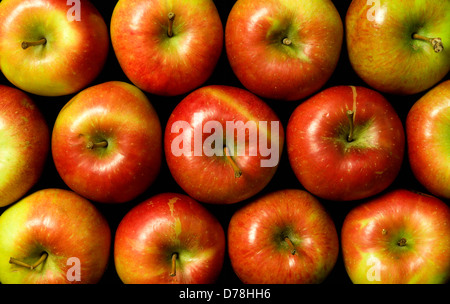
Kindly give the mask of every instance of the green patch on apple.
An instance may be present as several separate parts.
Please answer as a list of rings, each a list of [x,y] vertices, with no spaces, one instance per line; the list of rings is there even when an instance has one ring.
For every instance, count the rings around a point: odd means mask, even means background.
[[[324,139],[332,140],[340,144],[343,154],[347,154],[356,149],[375,148],[377,147],[376,140],[373,135],[374,132],[376,132],[374,122],[375,118],[371,118],[365,122],[360,122],[356,125],[354,125],[353,120],[353,113],[351,110],[351,114],[347,113],[349,117],[349,123],[344,125],[340,124],[337,130],[338,135],[334,137],[328,138],[325,137]]]

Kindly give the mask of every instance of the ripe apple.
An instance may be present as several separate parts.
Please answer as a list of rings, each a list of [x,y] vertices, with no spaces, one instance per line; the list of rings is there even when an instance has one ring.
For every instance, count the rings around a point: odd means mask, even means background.
[[[0,85],[0,99],[1,103],[0,120],[0,208],[15,202],[29,191],[37,182],[41,176],[48,154],[50,147],[50,132],[46,121],[39,109],[28,95],[18,89],[7,86]]]
[[[411,108],[407,116],[406,125],[406,130],[409,162],[412,170],[415,176],[419,181],[423,185],[434,195],[445,198],[450,199],[450,95],[450,79],[439,84],[420,98]]]
[[[281,123],[273,110],[263,101],[255,95],[244,89],[230,86],[212,85],[200,88],[189,94],[175,107],[168,120],[165,131],[164,147],[167,164],[170,171],[178,185],[189,195],[200,202],[218,204],[229,204],[239,202],[254,195],[263,189],[271,180],[277,169],[282,151],[284,140],[284,131]]]
[[[77,92],[93,81],[98,75],[102,69],[107,57],[109,45],[109,37],[108,30],[103,18],[97,10],[89,1],[81,0],[77,5],[75,1],[47,0],[36,1],[2,0],[0,6],[0,68],[8,80],[16,86],[28,92],[39,95],[52,96],[66,95]],[[74,6],[69,5],[70,2],[75,2]]]
[[[443,201],[428,195],[401,189],[397,189],[376,197],[356,207],[348,213],[344,221],[341,233],[343,258],[346,270],[353,283],[362,284],[370,283],[393,284],[399,284],[416,283],[420,284],[449,282],[450,274],[450,209]]]
[[[119,224],[115,235],[114,256],[116,271],[124,284],[205,284],[214,283],[221,271],[223,264],[225,248],[225,238],[224,231],[219,221],[205,208],[198,202],[186,195],[174,193],[162,193],[153,196],[132,208],[124,217]]]
[[[119,0],[114,9],[111,21],[111,38],[113,47],[120,66],[130,81],[143,90],[153,94],[171,96],[183,94],[197,88],[210,77],[221,55],[223,44],[223,29],[221,19],[213,1],[209,0],[178,0],[174,1],[158,0]]]
[[[326,210],[316,198],[306,191],[293,189],[275,191],[257,198],[235,212],[230,220],[228,230],[228,248],[230,260],[234,271],[241,281],[247,284],[307,284],[323,282],[334,267],[337,260],[339,249],[338,235],[333,221]]]
[[[103,275],[106,269],[110,253],[111,235],[109,224],[100,212],[87,200],[71,191],[59,189],[43,189],[33,193],[6,209],[0,217],[0,282],[4,284],[53,284],[80,283],[84,284],[97,283]]]
[[[235,3],[230,12],[227,21],[225,31],[225,43],[227,56],[232,69],[242,84],[250,91],[264,98],[291,100],[297,100],[305,97],[319,90],[331,76],[337,65],[340,55],[343,38],[343,24],[338,11],[330,0],[303,1],[289,0],[240,0]]]
[[[401,1],[379,0],[374,1],[358,0],[353,0],[347,12],[345,23],[347,47],[350,63],[357,74],[369,85],[379,91],[394,94],[408,95],[424,91],[436,84],[450,71],[450,1],[437,1],[413,0]]]
[[[308,191],[317,196],[329,200],[344,201],[355,200],[369,197],[384,190],[392,183],[399,173],[403,160],[405,145],[405,137],[402,123],[395,110],[387,100],[379,93],[368,88],[351,86],[335,86],[324,90],[300,104],[293,112],[288,122],[286,136],[288,158],[293,171],[300,182]]]
[[[162,159],[162,132],[159,118],[155,110],[144,93],[136,87],[128,83],[117,81],[110,81],[87,88],[76,95],[62,108],[55,121],[52,136],[52,153],[55,166],[63,181],[75,192],[93,201],[107,203],[122,203],[133,199],[146,190],[153,182],[159,173]]]

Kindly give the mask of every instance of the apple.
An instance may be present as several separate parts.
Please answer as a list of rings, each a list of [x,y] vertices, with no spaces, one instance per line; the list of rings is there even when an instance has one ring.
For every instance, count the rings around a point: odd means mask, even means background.
[[[395,110],[385,97],[371,89],[358,86],[335,86],[324,90],[300,104],[294,111],[288,121],[286,136],[288,158],[292,169],[301,184],[311,193],[321,198],[338,201],[346,201],[362,199],[376,194],[386,189],[395,179],[399,172],[403,161],[405,145],[405,137],[402,123]]]
[[[412,283],[423,284],[448,282],[450,275],[450,208],[442,201],[432,196],[401,189],[397,189],[371,199],[357,206],[347,214],[343,224],[341,234],[343,258],[346,270],[353,283],[360,284],[376,283],[385,284],[403,284]]]
[[[210,0],[178,0],[174,1],[158,0],[119,0],[114,9],[111,21],[111,39],[115,54],[122,69],[131,82],[143,90],[156,95],[173,96],[186,93],[202,85],[211,75],[221,55],[223,44],[223,29],[221,20],[214,2]]]
[[[68,190],[50,188],[36,191],[5,210],[0,217],[0,283],[5,284],[56,284],[77,283],[86,284],[97,283],[102,277],[106,269],[110,253],[111,235],[109,224],[103,216],[92,203],[73,192]]]
[[[408,113],[406,121],[406,131],[409,162],[414,175],[419,181],[423,185],[433,194],[439,197],[450,199],[450,90],[450,79],[439,84],[424,95],[413,105]]]
[[[220,222],[202,205],[187,195],[175,193],[159,193],[133,207],[121,220],[116,231],[114,246],[114,260],[117,273],[124,284],[207,284],[214,283],[218,277],[222,269],[225,251],[225,234]]]
[[[275,112],[261,99],[247,90],[231,86],[217,85],[210,85],[197,89],[186,96],[175,108],[168,119],[164,136],[164,148],[167,165],[173,177],[177,183],[188,195],[201,202],[215,204],[230,204],[239,202],[254,195],[263,189],[270,181],[277,170],[284,142],[284,132],[283,127]]]
[[[54,164],[62,180],[74,191],[90,200],[105,203],[121,203],[129,201],[141,194],[153,183],[159,173],[162,159],[162,131],[158,115],[149,100],[143,92],[133,85],[119,81],[109,81],[85,89],[73,97],[61,110],[57,116],[53,129],[51,146]]]
[[[345,21],[346,35],[348,54],[351,65],[360,78],[373,88],[379,91],[392,94],[409,95],[425,91],[439,82],[450,70],[450,1],[429,1],[423,0],[415,1],[411,0],[405,1],[375,0],[377,1],[353,0],[348,9]]]
[[[59,96],[75,93],[85,87],[95,79],[103,68],[107,57],[109,46],[109,37],[108,30],[103,18],[94,6],[88,0],[73,1],[47,0],[36,1],[3,0],[0,5],[0,69],[11,83],[23,90],[34,94],[48,96]],[[66,3],[75,3],[73,6]]]
[[[343,25],[340,15],[331,0],[302,1],[290,0],[279,1],[275,0],[240,0],[235,3],[230,12],[227,21],[225,31],[225,44],[228,60],[234,73],[242,84],[250,91],[264,98],[287,100],[298,100],[310,95],[320,89],[330,78],[336,67],[340,56],[343,39]]]
[[[228,229],[228,251],[233,270],[242,282],[248,284],[310,284],[323,282],[334,267],[338,257],[339,247],[338,237],[334,222],[322,204],[312,195],[304,190],[292,189],[273,191],[255,199],[239,209],[232,215]]]
[[[46,120],[32,99],[25,93],[15,88],[7,86],[0,85],[0,99],[1,103],[0,120],[0,208],[15,202],[27,193],[38,181],[41,176],[50,148],[50,132]]]

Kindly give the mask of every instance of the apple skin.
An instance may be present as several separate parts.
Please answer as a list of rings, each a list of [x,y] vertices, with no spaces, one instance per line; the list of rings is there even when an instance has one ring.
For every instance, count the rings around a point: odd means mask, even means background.
[[[443,201],[431,196],[402,189],[396,189],[367,201],[351,210],[345,218],[341,233],[341,246],[346,270],[353,283],[358,284],[378,283],[383,284],[403,284],[412,283],[423,284],[448,282],[450,275],[450,209]],[[403,237],[406,241],[406,245],[401,247],[398,243]],[[377,280],[375,271],[379,272]],[[375,266],[380,269],[371,268]]]
[[[52,153],[55,166],[63,181],[74,191],[90,200],[105,203],[122,203],[132,200],[142,193],[152,184],[159,174],[162,158],[162,131],[159,118],[155,110],[144,93],[136,87],[128,83],[117,81],[110,81],[85,89],[73,97],[61,110],[56,119],[52,134]],[[88,148],[89,142],[93,143],[107,141],[107,147]]]
[[[38,181],[41,176],[50,148],[50,132],[46,121],[39,109],[31,98],[25,93],[15,88],[7,86],[0,85],[0,97],[1,103],[0,110],[0,208],[15,202],[27,193]]]
[[[414,175],[425,188],[433,194],[439,197],[450,199],[450,90],[450,79],[439,84],[424,95],[413,105],[408,113],[406,121],[406,131],[409,162]]]
[[[46,96],[61,96],[77,92],[93,81],[100,73],[105,63],[109,49],[109,33],[103,18],[97,10],[89,1],[81,0],[80,5],[80,21],[70,21],[67,17],[68,11],[72,8],[65,1],[57,0],[36,1],[32,0],[3,0],[0,5],[0,69],[8,80],[20,89],[34,94]],[[20,44],[24,41],[37,41],[46,37],[46,45],[31,46],[23,50]]]
[[[320,89],[327,81],[335,70],[340,56],[343,39],[343,23],[337,10],[332,2],[328,0],[305,1],[287,0],[280,1],[266,0],[240,0],[235,3],[230,12],[227,21],[225,31],[225,45],[228,59],[233,71],[242,84],[250,91],[264,98],[287,100],[298,100],[310,95]],[[292,44],[286,45],[282,42],[284,38],[288,38]]]
[[[228,232],[228,251],[232,266],[236,274],[243,283],[250,284],[310,284],[323,282],[334,267],[338,257],[339,247],[338,235],[333,221],[326,210],[316,198],[304,190],[289,189],[280,190],[261,196],[250,202],[235,212],[229,223]],[[292,249],[285,240],[288,236],[295,248],[295,255],[292,254]]]
[[[222,269],[225,251],[225,236],[223,228],[217,219],[205,208],[198,202],[186,195],[174,193],[160,193],[142,202],[131,209],[120,222],[115,235],[114,252],[114,258],[116,270],[123,283],[128,284],[209,284],[215,282]],[[176,275],[171,277],[172,267],[172,254],[177,252],[176,269]]]
[[[367,88],[356,86],[335,86],[324,90],[300,104],[293,112],[288,122],[286,136],[288,158],[293,171],[300,182],[309,192],[321,198],[337,201],[346,201],[362,199],[376,194],[386,189],[395,179],[400,171],[404,156],[405,142],[405,136],[402,123],[395,110],[391,105],[380,93]],[[349,109],[354,111],[354,132],[353,141],[347,142],[350,127],[349,119],[346,113]]]
[[[354,0],[350,5],[345,19],[347,48],[350,62],[356,73],[370,86],[379,91],[392,94],[407,95],[418,93],[428,89],[439,82],[450,70],[450,2],[446,1],[398,1],[380,0],[376,1]],[[445,49],[439,53],[435,53],[431,43],[411,38],[414,33],[431,38],[441,38]]]
[[[216,85],[210,85],[198,89],[188,95],[175,107],[168,120],[164,136],[164,146],[166,161],[169,169],[176,182],[187,194],[200,202],[214,204],[233,204],[249,198],[262,190],[270,181],[278,168],[279,158],[276,166],[268,167],[261,167],[261,160],[268,158],[261,155],[259,147],[250,147],[248,130],[246,134],[246,153],[242,156],[236,154],[232,158],[242,172],[241,177],[236,177],[233,168],[225,156],[206,156],[203,152],[202,156],[190,155],[175,156],[172,150],[172,143],[177,136],[185,136],[194,147],[195,126],[201,124],[203,129],[206,122],[211,121],[217,121],[222,124],[225,136],[226,122],[241,121],[245,123],[252,120],[256,123],[263,121],[268,121],[268,137],[277,136],[274,140],[278,148],[278,155],[281,156],[284,142],[284,130],[282,124],[274,111],[263,101],[255,95],[244,89],[230,86]],[[189,132],[181,134],[172,131],[172,126],[178,121],[185,121],[189,123],[191,128]],[[278,135],[270,129],[271,121],[279,123]],[[253,148],[258,150],[257,156],[250,156],[248,151]],[[211,134],[203,134],[202,143]],[[201,121],[197,120],[196,115],[201,117]],[[224,142],[230,139],[224,138]]]
[[[0,283],[5,284],[64,284],[68,283],[91,284],[99,282],[106,269],[110,253],[111,233],[108,222],[92,203],[71,191],[59,189],[44,189],[35,192],[24,198],[4,211],[0,217]],[[9,263],[10,257],[32,264],[37,261],[44,251],[48,253],[48,257],[42,264],[33,270]],[[67,260],[73,257],[78,258],[80,262],[80,281],[70,281],[66,275],[72,266]]]
[[[165,96],[172,96],[184,94],[202,85],[212,74],[221,54],[223,46],[223,29],[221,19],[213,1],[209,0],[179,0],[175,1],[157,0],[120,0],[114,9],[111,21],[111,40],[117,58],[122,69],[131,82],[143,90],[153,94]],[[171,12],[175,14],[175,18],[173,22],[173,37],[168,37],[168,16]]]

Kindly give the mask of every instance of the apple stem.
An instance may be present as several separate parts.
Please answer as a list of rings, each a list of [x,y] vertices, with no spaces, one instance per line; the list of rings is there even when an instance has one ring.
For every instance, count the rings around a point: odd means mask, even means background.
[[[176,262],[178,255],[176,252],[172,254],[172,270],[170,274],[171,277],[176,276]]]
[[[349,127],[350,125],[349,133],[347,139],[348,143],[349,142],[353,141],[354,123],[354,112],[352,110],[348,110],[347,113],[346,112],[349,122]]]
[[[168,31],[167,33],[168,37],[172,37],[173,35],[173,24],[175,16],[176,15],[172,12],[171,11],[168,15],[168,21],[169,19],[168,27]]]
[[[86,146],[87,149],[92,149],[97,148],[106,147],[108,146],[108,142],[104,140],[99,142],[94,143],[91,141],[90,140]]]
[[[294,255],[296,254],[295,246],[293,244],[291,240],[287,237],[285,237],[284,240],[285,241],[287,242],[291,251],[291,254]]]
[[[401,238],[397,243],[397,245],[401,247],[406,246],[407,240],[405,238]]]
[[[44,38],[41,39],[37,41],[31,42],[22,42],[21,47],[24,49],[26,49],[31,46],[43,45],[46,44],[47,40]]]
[[[43,252],[41,256],[38,261],[37,261],[32,265],[30,265],[26,263],[16,259],[12,257],[10,257],[9,263],[28,268],[31,270],[35,269],[36,268],[45,261],[48,256],[48,254],[47,252]]]
[[[242,172],[233,159],[231,158],[228,147],[225,146],[224,148],[224,152],[234,171],[235,177],[235,178],[239,178],[242,174]]]
[[[19,265],[17,266],[22,266],[26,268],[32,269],[32,265],[30,265],[26,263],[16,259],[12,257],[10,257],[9,263],[12,264]]]
[[[282,45],[283,44],[288,46],[292,44],[292,41],[290,39],[286,37],[286,39],[285,37],[282,41]]]
[[[430,38],[414,33],[412,37],[415,39],[420,40],[431,43],[435,52],[437,53],[441,52],[444,48],[441,38]]]

